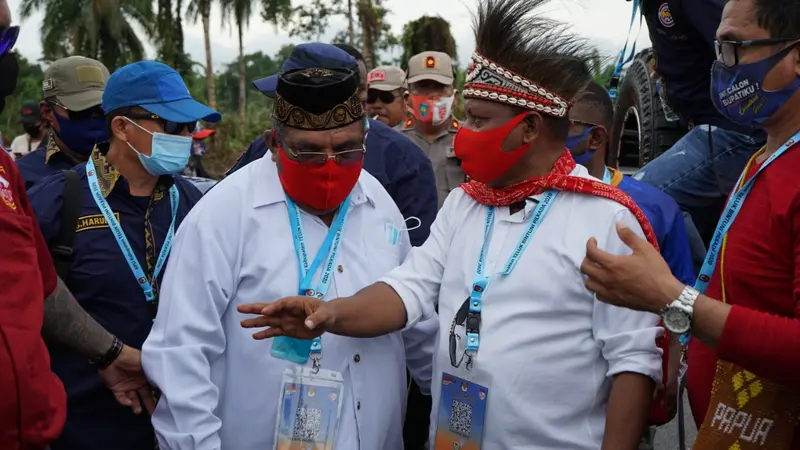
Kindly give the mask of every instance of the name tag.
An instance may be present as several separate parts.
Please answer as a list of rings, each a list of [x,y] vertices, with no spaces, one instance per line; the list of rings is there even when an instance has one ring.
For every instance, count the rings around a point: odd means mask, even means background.
[[[90,215],[79,217],[76,228],[76,232],[78,232],[95,229],[108,228],[109,226],[105,218],[102,214],[96,214],[94,215]],[[120,216],[118,212],[114,212],[114,216],[119,223],[120,220]]]

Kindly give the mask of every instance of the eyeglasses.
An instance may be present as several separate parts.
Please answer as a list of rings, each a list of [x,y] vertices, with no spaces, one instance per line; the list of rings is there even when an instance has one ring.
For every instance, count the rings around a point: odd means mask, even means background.
[[[283,150],[293,159],[302,165],[313,166],[322,166],[332,159],[337,164],[344,167],[355,165],[362,161],[366,150],[363,144],[361,148],[344,150],[336,152],[332,155],[322,152],[297,152],[290,148],[280,136],[276,134],[277,139]]]
[[[101,106],[99,105],[83,110],[77,111],[71,110],[59,102],[55,99],[47,99],[46,102],[52,107],[57,107],[66,111],[68,118],[72,121],[77,121],[95,118],[101,118],[105,116]]]
[[[793,47],[800,43],[800,38],[769,38],[765,39],[739,41],[721,40],[715,40],[715,48],[717,59],[729,68],[739,64],[739,49],[744,47],[767,46],[792,42],[787,48]]]
[[[570,125],[580,125],[588,127],[594,127],[598,126],[598,124],[584,121],[570,119]]]
[[[389,91],[384,91],[373,89],[369,89],[367,96],[367,103],[372,104],[379,100],[385,104],[389,104],[393,103],[398,96]]]
[[[2,30],[2,35],[0,35],[0,55],[4,55],[12,50],[17,40],[20,30],[19,26],[12,26]]]
[[[186,123],[169,121],[154,114],[132,114],[126,115],[129,119],[144,120],[152,120],[158,122],[162,127],[165,133],[171,135],[180,135],[185,130],[189,133],[193,133],[197,126],[197,121],[187,122]]]

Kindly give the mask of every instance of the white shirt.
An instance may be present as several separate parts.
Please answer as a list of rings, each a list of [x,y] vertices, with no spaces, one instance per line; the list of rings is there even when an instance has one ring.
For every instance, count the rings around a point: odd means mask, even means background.
[[[41,142],[41,138],[37,140],[32,140],[31,136],[26,133],[14,138],[11,144],[10,149],[10,153],[18,153],[25,157],[29,152],[35,150],[39,146]]]
[[[472,373],[453,369],[449,357],[449,330],[456,312],[469,295],[484,234],[486,209],[458,188],[449,195],[431,229],[430,237],[423,246],[413,249],[405,263],[381,279],[395,289],[405,303],[410,327],[423,317],[433,317],[436,302],[439,306],[440,328],[439,343],[434,361],[432,429],[434,433],[443,371],[463,378],[484,372],[490,379],[483,449],[598,450],[604,437],[605,413],[613,375],[631,371],[661,380],[661,358],[654,339],[662,330],[657,327],[658,316],[602,304],[586,288],[579,267],[586,253],[586,242],[593,235],[601,248],[615,254],[631,253],[617,235],[614,223],[623,222],[641,236],[641,228],[629,210],[616,202],[588,195],[560,192],[512,273],[505,277],[495,275],[484,293],[480,331],[480,346]],[[528,199],[524,211],[510,216],[508,208],[497,208],[492,238],[486,257],[486,274],[500,272],[527,226],[536,202]],[[590,178],[585,168],[579,165],[571,174]]]
[[[240,321],[248,317],[235,311],[238,305],[255,302],[267,302],[298,294],[298,264],[287,213],[287,205],[274,162],[267,156],[234,173],[208,192],[184,220],[177,234],[161,290],[159,311],[152,330],[142,349],[142,363],[148,378],[163,392],[152,420],[162,450],[273,450],[274,434],[283,370],[296,364],[269,356],[272,340],[256,341],[251,337],[256,330],[241,328]],[[352,338],[323,334],[321,367],[343,373],[346,385],[336,448],[346,450],[402,450],[403,417],[407,390],[406,363],[423,390],[429,391],[434,346],[439,324],[435,318],[405,331],[371,339]],[[383,228],[388,223],[404,230],[404,218],[379,182],[363,170],[351,197],[351,207],[345,227],[337,267],[325,299],[352,295],[401,263],[410,249],[408,234],[403,232],[397,245],[391,245]],[[301,212],[307,245],[313,258],[329,230],[318,217]]]

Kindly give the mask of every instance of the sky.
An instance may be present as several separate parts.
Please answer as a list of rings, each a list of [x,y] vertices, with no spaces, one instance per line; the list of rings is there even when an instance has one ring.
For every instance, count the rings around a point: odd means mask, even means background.
[[[606,57],[613,58],[619,53],[625,42],[631,17],[631,2],[623,0],[551,0],[544,10],[547,15],[570,25],[574,32],[587,38]],[[396,34],[400,35],[404,24],[425,15],[442,17],[451,23],[451,31],[458,46],[459,65],[465,67],[474,48],[474,39],[471,27],[472,22],[470,10],[475,4],[475,0],[385,0],[384,4],[390,12],[387,18]],[[272,56],[285,44],[304,42],[298,38],[290,38],[287,31],[262,22],[257,12],[244,35],[244,53],[263,52]],[[18,11],[21,0],[8,0],[14,23],[21,26],[21,31],[16,47],[29,60],[38,60],[41,56],[41,43],[40,32],[42,20],[42,12],[36,13],[25,21],[21,21]],[[219,9],[215,8],[212,12],[211,22],[212,52],[215,68],[219,69],[222,65],[233,61],[238,56],[238,46],[236,34],[230,24],[223,27]],[[188,24],[184,21],[185,49],[195,61],[206,62],[201,23]],[[346,21],[342,18],[335,18],[331,20],[330,34],[321,38],[328,43],[337,32],[346,28]],[[645,24],[636,41],[639,49],[650,46]],[[148,57],[155,57],[155,50],[148,44]],[[309,0],[294,0],[298,4]],[[632,33],[636,34],[638,20]],[[401,55],[399,51],[394,56]]]

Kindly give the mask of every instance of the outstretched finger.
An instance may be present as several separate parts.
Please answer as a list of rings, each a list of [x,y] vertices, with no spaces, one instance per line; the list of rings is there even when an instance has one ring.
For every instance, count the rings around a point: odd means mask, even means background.
[[[266,304],[259,313],[265,316],[275,316],[283,313],[304,312],[304,305],[305,297],[286,297],[274,302]]]
[[[268,339],[274,337],[280,336],[284,336],[285,334],[281,328],[268,328],[268,329],[260,331],[254,334],[253,333],[253,338],[257,340],[261,340]]]
[[[252,303],[239,305],[237,308],[238,312],[246,314],[257,314],[255,315],[261,314],[261,310],[269,304],[261,302],[262,303]]]
[[[279,318],[263,316],[259,316],[254,318],[242,320],[240,325],[244,328],[259,328],[280,326],[281,322]]]

